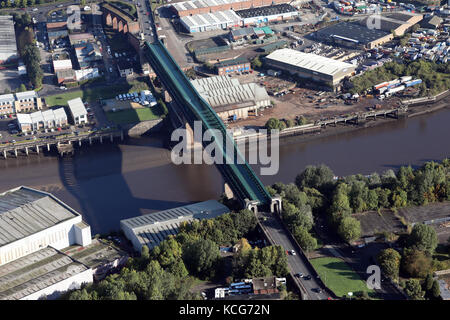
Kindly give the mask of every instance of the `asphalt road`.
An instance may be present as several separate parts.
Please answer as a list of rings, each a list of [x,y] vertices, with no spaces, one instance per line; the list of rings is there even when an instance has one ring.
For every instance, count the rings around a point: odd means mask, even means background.
[[[289,251],[294,250],[298,254],[294,255],[288,254],[288,264],[289,268],[294,275],[300,273],[304,275],[311,275],[311,280],[306,280],[302,278],[295,278],[295,280],[300,282],[307,291],[308,300],[325,300],[329,297],[324,288],[322,287],[320,282],[313,276],[314,272],[303,259],[307,259],[297,252],[297,248],[290,240],[286,233],[286,231],[278,220],[270,213],[258,213],[261,223],[265,228],[269,235],[274,240],[275,244],[280,246]],[[315,292],[317,288],[322,289],[322,293]]]

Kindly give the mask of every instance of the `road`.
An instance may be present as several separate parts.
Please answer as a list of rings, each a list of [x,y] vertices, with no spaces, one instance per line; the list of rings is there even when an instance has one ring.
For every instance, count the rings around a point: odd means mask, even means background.
[[[281,224],[279,220],[269,213],[258,213],[258,218],[265,229],[276,245],[279,245],[287,251],[294,250],[298,254],[288,256],[288,264],[289,268],[294,275],[300,273],[304,275],[311,275],[311,280],[300,279],[295,277],[295,281],[299,281],[306,290],[308,300],[325,300],[329,297],[322,285],[314,275],[315,274],[312,269],[305,261],[306,258],[298,252],[298,248],[292,242],[289,238],[286,233],[287,232]],[[322,289],[321,293],[314,291],[318,288]]]

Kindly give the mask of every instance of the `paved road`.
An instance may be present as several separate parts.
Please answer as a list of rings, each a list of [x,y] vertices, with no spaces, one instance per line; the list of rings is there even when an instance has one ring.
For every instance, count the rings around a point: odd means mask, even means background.
[[[297,254],[288,256],[288,265],[293,274],[301,273],[305,275],[310,275],[313,277],[309,280],[295,278],[295,280],[300,282],[307,291],[308,300],[321,300],[328,299],[328,295],[322,287],[320,282],[313,276],[314,273],[304,260],[306,258],[299,254],[296,247],[290,240],[286,233],[286,231],[278,220],[270,213],[258,213],[261,223],[265,228],[271,238],[272,238],[276,245],[279,245],[288,251],[293,250],[297,252]],[[318,288],[322,288],[322,293],[314,292]]]

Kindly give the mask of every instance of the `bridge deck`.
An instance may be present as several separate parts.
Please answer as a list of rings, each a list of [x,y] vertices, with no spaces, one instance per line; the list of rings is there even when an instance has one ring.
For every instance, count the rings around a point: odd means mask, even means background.
[[[146,42],[146,55],[153,69],[170,94],[175,101],[183,110],[189,118],[188,121],[192,123],[195,120],[201,120],[205,129],[214,129],[219,131],[223,137],[223,141],[218,134],[212,131],[212,136],[222,152],[224,163],[217,165],[219,169],[237,197],[243,201],[244,199],[255,200],[262,204],[270,204],[271,198],[264,186],[242,156],[233,140],[226,131],[225,126],[217,115],[208,104],[207,102],[203,100],[161,42],[159,41],[152,43]],[[228,155],[233,155],[233,161],[227,161]],[[231,146],[233,150],[227,151],[227,146]]]

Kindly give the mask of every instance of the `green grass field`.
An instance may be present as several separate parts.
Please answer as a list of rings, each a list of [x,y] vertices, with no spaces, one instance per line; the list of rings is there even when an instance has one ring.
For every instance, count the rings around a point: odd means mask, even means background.
[[[93,88],[84,88],[76,91],[66,92],[50,96],[45,97],[45,100],[48,106],[66,105],[68,100],[75,99],[73,98],[81,97],[83,101],[93,102],[99,99],[109,99],[114,98],[117,94],[122,93],[126,93],[148,89],[148,85],[143,82],[136,82],[127,84]]]
[[[106,115],[108,119],[116,124],[122,124],[137,123],[142,121],[153,120],[160,118],[160,110],[159,105],[150,108],[134,109],[130,109],[121,111],[113,112],[107,112]]]
[[[336,296],[341,297],[348,294],[348,292],[353,292],[353,293],[365,291],[372,297],[374,297],[375,293],[372,289],[368,289],[366,284],[342,259],[327,257],[325,258],[321,258],[311,259],[310,261],[326,286],[334,292]]]

